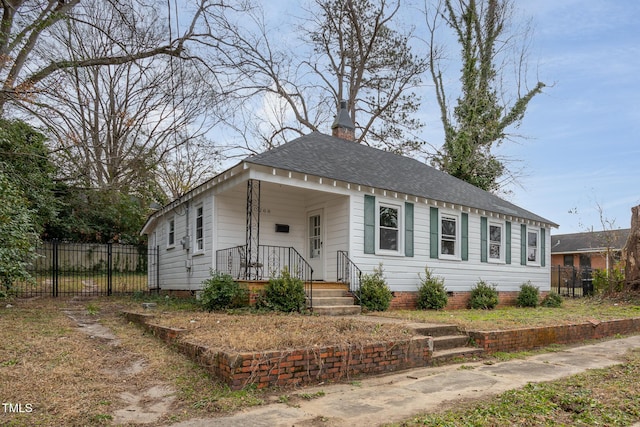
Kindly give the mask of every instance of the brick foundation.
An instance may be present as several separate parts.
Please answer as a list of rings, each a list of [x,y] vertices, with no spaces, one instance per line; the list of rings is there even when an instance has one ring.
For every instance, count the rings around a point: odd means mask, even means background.
[[[248,385],[254,384],[258,387],[303,385],[348,378],[362,374],[378,374],[419,367],[427,366],[431,361],[433,344],[431,337],[419,336],[406,341],[378,343],[364,346],[331,347],[282,351],[230,353],[213,349],[180,339],[185,330],[165,327],[153,324],[153,315],[128,312],[124,312],[127,320],[138,323],[152,332],[155,336],[172,345],[234,389],[240,389]]]
[[[390,307],[391,310],[413,310],[417,309],[417,304],[418,292],[403,292],[395,291],[397,292],[392,292],[393,296]],[[444,310],[450,310],[467,309],[470,297],[470,292],[448,292],[448,303]],[[498,307],[515,306],[517,297],[519,291],[502,291],[498,293],[499,300]],[[540,294],[540,299],[542,299],[546,293],[546,292]]]

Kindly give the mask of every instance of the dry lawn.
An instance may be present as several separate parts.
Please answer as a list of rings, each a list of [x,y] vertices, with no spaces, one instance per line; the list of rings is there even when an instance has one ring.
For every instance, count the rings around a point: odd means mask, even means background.
[[[278,350],[287,350],[312,347],[362,345],[378,342],[387,342],[410,339],[413,335],[413,331],[405,326],[403,322],[371,322],[349,317],[343,318],[323,317],[293,314],[279,314],[275,313],[234,315],[218,313],[188,312],[175,312],[173,313],[158,313],[154,322],[164,326],[181,328],[189,330],[186,339],[203,344],[220,350],[240,352]]]
[[[0,425],[18,426],[103,425],[118,424],[117,414],[127,408],[133,398],[139,399],[141,405],[153,405],[155,401],[146,392],[160,387],[172,391],[167,411],[150,425],[162,425],[195,417],[213,417],[276,399],[278,390],[258,391],[251,388],[233,392],[193,363],[135,325],[125,322],[119,313],[124,309],[140,309],[140,302],[122,298],[101,298],[85,301],[73,302],[66,298],[9,301],[12,306],[6,307],[7,302],[0,302],[0,403],[31,405],[32,413],[5,413],[0,406]],[[312,346],[359,344],[374,341],[392,341],[409,338],[410,334],[402,322],[360,321],[350,318],[332,318],[296,315],[206,314],[188,303],[181,307],[161,301],[156,311],[162,324],[190,329],[189,339],[205,342],[210,346],[234,351],[284,349]],[[500,329],[554,323],[564,323],[640,316],[637,300],[601,301],[566,301],[563,309],[507,309],[488,312],[467,310],[451,312],[391,312],[384,315],[402,317],[406,320],[436,323],[455,323],[470,329]],[[86,334],[62,310],[70,307],[79,310],[111,330],[119,341],[118,345]]]

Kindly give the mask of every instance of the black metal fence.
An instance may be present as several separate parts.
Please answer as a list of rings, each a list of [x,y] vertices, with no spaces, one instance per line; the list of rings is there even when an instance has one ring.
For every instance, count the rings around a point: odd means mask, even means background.
[[[553,266],[551,269],[551,290],[562,296],[571,297],[579,297],[590,296],[594,294],[593,279],[593,269],[584,267],[580,269],[572,266]]]
[[[19,297],[44,296],[107,296],[117,294],[132,294],[158,289],[157,266],[157,249],[137,245],[72,243],[56,241],[47,241],[37,248],[38,257],[31,263],[29,270],[34,280],[13,283],[10,292]]]

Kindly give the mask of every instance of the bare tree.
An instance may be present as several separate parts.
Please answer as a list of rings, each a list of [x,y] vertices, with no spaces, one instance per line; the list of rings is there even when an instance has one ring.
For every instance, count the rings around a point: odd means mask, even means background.
[[[240,17],[230,14],[209,15],[210,23],[226,35],[211,46],[217,52],[214,62],[233,74],[233,80],[245,83],[236,93],[243,101],[238,103],[237,115],[246,120],[232,122],[240,133],[255,135],[261,149],[276,146],[296,135],[319,130],[321,125],[329,126],[341,100],[346,100],[358,131],[358,141],[401,153],[413,151],[419,147],[416,136],[422,124],[415,116],[420,101],[415,91],[427,66],[427,62],[413,54],[409,45],[413,34],[393,29],[400,3],[386,0],[353,0],[344,2],[336,0],[316,0],[301,22],[297,33],[289,33],[284,41],[271,30],[260,7],[255,7]]]
[[[415,136],[423,125],[415,116],[421,102],[415,90],[421,83],[422,74],[427,71],[427,61],[413,54],[410,45],[412,31],[401,32],[394,28],[394,22],[401,5],[399,0],[353,0],[349,1],[333,0],[315,0],[316,10],[309,11],[312,18],[311,27],[306,33],[306,37],[313,49],[314,54],[305,63],[325,86],[335,101],[346,100],[350,110],[350,116],[356,125],[358,141],[400,153],[410,153],[418,149],[420,144]]]
[[[448,173],[489,191],[498,191],[503,183],[500,178],[511,175],[504,161],[493,154],[492,149],[512,136],[508,132],[522,121],[529,103],[546,85],[538,81],[531,90],[526,88],[527,54],[527,41],[530,36],[530,27],[515,28],[511,26],[514,18],[514,5],[512,0],[442,0],[434,9],[425,4],[427,39],[430,51],[430,71],[435,90],[445,137],[444,144],[434,163]],[[438,42],[439,32],[442,23],[452,30],[459,44],[461,55],[460,91],[454,106],[451,100],[456,99],[455,92],[447,83],[444,70],[445,48]],[[515,77],[510,79],[507,72],[513,66]]]
[[[173,150],[159,162],[156,173],[158,182],[169,199],[177,199],[206,180],[214,176],[222,156],[215,148],[210,146],[206,140],[193,140]]]
[[[92,188],[121,190],[128,193],[147,196],[159,190],[148,186],[157,172],[156,166],[172,151],[194,139],[200,138],[211,128],[206,115],[216,97],[198,72],[198,63],[173,61],[171,56],[155,56],[119,64],[65,68],[56,74],[56,79],[41,89],[38,98],[23,106],[43,121],[54,138],[56,156],[68,179],[75,183]],[[157,24],[159,18],[151,13],[141,16],[133,3],[121,1],[117,10],[112,4],[94,0],[83,4],[76,12],[82,12],[83,20],[70,20],[66,26],[53,27],[49,34],[52,54],[78,62],[83,58],[117,56],[121,47],[113,43],[114,39],[134,41],[140,46],[160,44],[165,29]]]

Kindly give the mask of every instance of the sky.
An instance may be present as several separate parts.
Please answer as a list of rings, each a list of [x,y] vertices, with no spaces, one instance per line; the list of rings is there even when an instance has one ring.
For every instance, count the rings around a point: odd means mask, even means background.
[[[529,138],[518,144],[503,148],[505,154],[522,160],[526,175],[520,179],[521,187],[513,186],[511,201],[560,225],[552,234],[561,234],[596,230],[605,229],[630,227],[630,208],[640,204],[640,4],[634,0],[518,0],[518,6],[533,18],[534,38],[530,53],[538,71],[539,79],[549,85],[543,94],[534,98],[518,131]]]
[[[514,0],[518,12],[532,20],[533,32],[529,53],[529,82],[534,84],[538,79],[547,85],[543,93],[535,97],[530,103],[521,126],[513,132],[524,137],[501,145],[496,154],[515,160],[514,167],[522,171],[517,185],[511,185],[506,199],[559,225],[551,234],[562,234],[606,229],[629,228],[631,207],[640,204],[640,36],[640,0]],[[424,138],[432,144],[441,145],[443,137],[437,105],[425,89],[420,116],[426,124]],[[298,0],[277,0],[265,7],[266,18],[283,19],[303,15]],[[422,21],[408,22],[422,15],[414,10],[402,15],[408,16],[406,24],[419,26]],[[449,45],[451,55],[457,55],[459,49],[455,42]],[[291,31],[289,27],[281,24],[280,32]],[[402,0],[406,3],[424,3],[414,0]],[[425,76],[426,87],[429,77]]]

